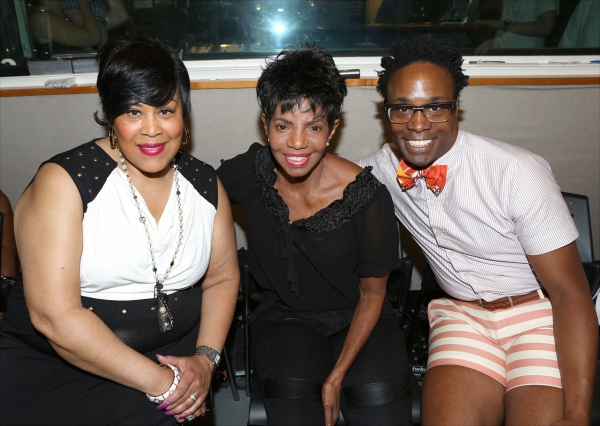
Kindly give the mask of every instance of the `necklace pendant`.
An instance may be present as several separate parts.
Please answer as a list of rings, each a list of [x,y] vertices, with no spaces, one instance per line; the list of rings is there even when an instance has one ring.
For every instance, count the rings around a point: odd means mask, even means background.
[[[156,283],[154,289],[155,304],[158,311],[159,330],[163,333],[173,328],[174,322],[173,317],[168,306],[168,296],[162,291],[164,282],[168,277],[175,263],[176,256],[182,244],[183,236],[183,212],[181,206],[181,195],[178,174],[178,165],[173,163],[172,167],[174,174],[173,178],[176,186],[179,226],[179,235],[177,244],[177,248],[167,269],[163,275],[158,274],[151,237],[147,223],[146,217],[142,214],[134,186],[131,180],[124,157],[117,146],[119,156],[123,171],[127,179],[130,190],[139,215],[139,220],[143,226],[147,237],[152,267],[152,271],[154,275]]]
[[[159,328],[161,332],[165,332],[173,328],[173,318],[168,307],[167,302],[167,295],[162,292],[158,298],[158,314]]]

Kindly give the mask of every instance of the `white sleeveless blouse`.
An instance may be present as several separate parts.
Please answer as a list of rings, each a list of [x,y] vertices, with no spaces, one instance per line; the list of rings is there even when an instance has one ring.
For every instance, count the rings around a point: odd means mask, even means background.
[[[147,238],[125,176],[119,168],[114,168],[95,198],[88,204],[83,220],[83,248],[80,267],[81,295],[86,297],[109,300],[136,300],[153,298],[155,283]],[[183,214],[184,238],[169,277],[164,283],[163,291],[168,294],[190,287],[199,281],[206,272],[210,258],[212,237],[216,208],[200,194],[183,175],[179,173],[180,190]],[[146,219],[152,242],[158,273],[163,275],[173,257],[178,241],[177,197],[174,182],[168,201],[157,224],[139,193],[140,208]]]

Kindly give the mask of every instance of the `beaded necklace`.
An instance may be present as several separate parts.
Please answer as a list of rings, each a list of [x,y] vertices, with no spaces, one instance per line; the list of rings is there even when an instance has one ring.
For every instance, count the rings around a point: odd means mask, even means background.
[[[168,307],[168,295],[162,291],[164,282],[168,279],[183,241],[183,213],[181,203],[181,199],[178,172],[178,166],[174,163],[172,167],[176,189],[179,226],[179,232],[177,245],[171,261],[164,274],[160,275],[158,274],[150,231],[146,222],[146,218],[142,213],[135,188],[129,174],[126,162],[120,150],[117,151],[120,159],[122,169],[127,179],[128,183],[133,199],[138,211],[139,221],[143,224],[146,234],[155,282],[154,291],[155,302],[158,313],[159,328],[162,333],[172,329],[174,324],[173,317]]]

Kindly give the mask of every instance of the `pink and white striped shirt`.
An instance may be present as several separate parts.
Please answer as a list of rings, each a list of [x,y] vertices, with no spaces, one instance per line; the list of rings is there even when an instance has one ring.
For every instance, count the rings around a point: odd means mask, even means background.
[[[578,237],[578,233],[547,162],[538,155],[508,144],[459,131],[455,145],[433,164],[448,165],[446,186],[438,196],[428,189],[421,178],[411,190],[401,191],[396,173],[399,163],[399,155],[396,146],[387,144],[379,151],[358,161],[361,166],[373,165],[373,174],[386,185],[392,196],[397,216],[423,250],[440,285],[449,295],[464,300],[482,299],[492,301],[509,295],[513,296],[527,294],[540,288],[526,255],[538,255],[558,249],[572,242]]]

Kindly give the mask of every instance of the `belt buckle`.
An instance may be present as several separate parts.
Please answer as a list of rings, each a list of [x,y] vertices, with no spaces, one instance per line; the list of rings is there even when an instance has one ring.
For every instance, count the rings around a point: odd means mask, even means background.
[[[513,306],[514,308],[514,304],[511,296],[509,295],[508,294],[507,298],[510,304],[511,309]]]

